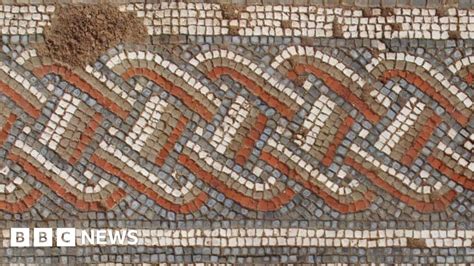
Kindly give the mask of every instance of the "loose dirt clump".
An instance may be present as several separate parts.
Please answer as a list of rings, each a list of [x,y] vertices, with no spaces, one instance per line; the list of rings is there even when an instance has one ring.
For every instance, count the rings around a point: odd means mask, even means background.
[[[45,46],[39,49],[40,54],[50,57],[55,60],[73,67],[78,66],[84,66],[95,61],[98,57],[108,49],[120,43],[142,43],[147,36],[147,32],[142,20],[138,19],[135,14],[122,12],[115,7],[109,4],[94,4],[92,5],[76,5],[58,6],[52,18],[51,25],[45,28],[44,34],[45,42]]]

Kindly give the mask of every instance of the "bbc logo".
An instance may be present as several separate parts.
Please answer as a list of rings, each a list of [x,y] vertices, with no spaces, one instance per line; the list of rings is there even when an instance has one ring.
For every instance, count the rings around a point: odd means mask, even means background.
[[[74,228],[58,228],[53,230],[53,228],[10,228],[10,247],[30,247],[31,245],[35,247],[52,247],[55,239],[56,247],[72,247],[76,246],[76,240],[80,240],[79,245],[83,245],[87,244],[92,245],[137,245],[139,241],[137,230],[121,229],[117,230],[109,229],[103,229],[77,230]]]
[[[31,247],[30,229],[28,228],[10,228],[10,247]],[[72,247],[76,246],[76,228],[57,228],[55,233],[56,243],[56,247]],[[33,247],[53,247],[53,236],[54,236],[52,228],[33,228]]]

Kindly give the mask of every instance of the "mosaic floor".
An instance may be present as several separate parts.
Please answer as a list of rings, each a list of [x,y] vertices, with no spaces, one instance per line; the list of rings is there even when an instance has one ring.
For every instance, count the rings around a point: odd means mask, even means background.
[[[391,264],[474,264],[474,166],[473,155],[474,131],[474,8],[434,6],[430,0],[425,7],[360,7],[346,8],[304,4],[273,5],[203,3],[120,4],[116,9],[136,15],[147,29],[144,43],[119,42],[83,66],[73,66],[42,54],[45,36],[59,8],[53,5],[8,3],[0,5],[1,50],[0,57],[0,263],[74,264],[95,263],[244,263]],[[76,228],[76,247],[61,247],[54,240],[52,246],[12,247],[12,228],[30,228],[33,238],[33,228]],[[87,243],[79,234],[85,229],[137,230],[137,243]]]

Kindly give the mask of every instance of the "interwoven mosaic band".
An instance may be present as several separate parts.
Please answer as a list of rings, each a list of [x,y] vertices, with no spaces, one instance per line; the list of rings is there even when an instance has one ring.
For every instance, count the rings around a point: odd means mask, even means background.
[[[222,4],[181,3],[137,4],[118,5],[120,12],[131,12],[142,18],[148,34],[145,44],[121,44],[111,47],[94,62],[83,67],[69,67],[41,54],[37,47],[44,42],[43,32],[57,8],[53,5],[0,5],[0,25],[3,41],[0,56],[0,259],[2,263],[70,264],[99,263],[308,263],[327,264],[474,263],[474,233],[473,212],[474,168],[473,155],[474,11],[470,9],[319,7],[315,5],[249,5],[236,7]],[[11,247],[10,231],[11,227],[70,227],[80,229],[137,229],[138,245],[96,245],[78,242],[76,247]]]

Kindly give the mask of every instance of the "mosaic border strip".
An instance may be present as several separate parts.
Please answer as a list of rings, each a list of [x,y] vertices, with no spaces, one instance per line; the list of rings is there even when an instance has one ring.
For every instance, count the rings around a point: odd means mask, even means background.
[[[218,247],[222,248],[231,247],[276,247],[280,246],[295,247],[329,247],[360,248],[411,247],[415,241],[419,247],[429,248],[464,247],[471,247],[474,230],[409,230],[405,229],[367,230],[332,230],[293,228],[243,229],[222,229],[209,230],[197,229],[180,230],[176,229],[138,229],[138,246],[170,247]],[[89,239],[81,237],[82,229],[76,229],[76,246],[95,246]],[[3,247],[10,247],[10,229],[2,231]],[[112,228],[102,228],[98,230],[119,230]]]
[[[212,234],[205,238],[204,247],[192,247],[193,240],[186,244],[186,239],[198,236],[196,228],[190,220],[187,226],[174,226],[151,222],[139,223],[128,227],[120,226],[94,225],[87,226],[78,222],[55,222],[31,224],[29,226],[38,227],[58,226],[65,227],[76,227],[79,232],[83,229],[90,233],[92,229],[115,228],[143,228],[151,235],[145,234],[147,245],[140,246],[102,245],[96,247],[80,246],[74,248],[75,252],[53,257],[40,255],[50,252],[61,253],[58,248],[24,248],[21,256],[16,256],[17,261],[21,261],[23,255],[25,259],[31,254],[36,254],[36,261],[45,263],[62,262],[90,263],[94,261],[105,261],[106,256],[110,262],[136,263],[141,262],[166,262],[170,263],[189,262],[238,263],[263,262],[271,263],[286,262],[315,263],[398,263],[444,263],[455,263],[459,265],[471,261],[472,257],[468,252],[469,248],[454,248],[426,247],[425,237],[430,238],[437,236],[431,244],[440,246],[451,243],[449,237],[444,241],[440,241],[444,234],[454,236],[458,230],[432,229],[438,226],[434,223],[425,226],[423,230],[410,230],[402,229],[388,230],[374,229],[381,228],[379,223],[374,223],[370,229],[359,231],[362,236],[376,234],[379,242],[385,241],[391,244],[400,244],[391,240],[403,235],[411,236],[406,239],[408,247],[392,247],[388,249],[374,247],[370,248],[361,248],[353,247],[349,248],[337,247],[335,243],[341,244],[341,236],[346,234],[354,240],[360,237],[355,235],[356,230],[350,229],[335,229],[344,227],[335,226],[330,222],[326,222],[326,226],[311,226],[300,224],[296,227],[282,224],[278,227],[270,224],[262,227],[259,223],[244,225],[243,221],[214,221],[211,228],[217,228],[206,232],[218,232],[225,234],[235,232],[248,232],[253,235],[259,231],[267,235],[274,235],[291,230],[296,240],[299,230],[306,231],[323,232],[328,232],[334,239],[320,244],[332,243],[332,247],[318,247],[319,241],[311,240],[312,246],[308,247],[302,246],[294,247],[282,245],[275,247],[252,247],[247,245],[259,240],[254,238],[236,243],[241,247],[218,247],[221,242],[224,246],[231,242],[225,242],[212,241],[219,233]],[[152,234],[168,232],[165,236],[158,238]],[[21,223],[10,223],[9,226],[16,226],[25,227]],[[177,232],[188,232],[179,239]],[[183,240],[183,246],[174,246]],[[452,224],[450,228],[458,228],[457,224]],[[280,241],[287,237],[293,238],[287,233]],[[157,227],[173,229],[156,230]],[[229,224],[241,222],[240,226]],[[256,229],[249,229],[249,226],[256,226]],[[88,254],[85,256],[77,256],[77,254]],[[151,246],[153,238],[156,243]],[[236,236],[232,241],[241,238]],[[153,245],[164,245],[159,248]],[[210,228],[208,224],[202,228]],[[465,242],[465,234],[461,239]],[[352,241],[354,245],[360,242]],[[320,228],[334,228],[324,230]],[[190,256],[185,254],[195,254]]]
[[[120,10],[135,12],[139,18],[144,18],[144,23],[150,36],[171,35],[212,36],[232,35],[237,36],[289,36],[319,38],[340,38],[347,39],[358,38],[381,39],[399,39],[397,38],[442,40],[451,39],[474,39],[474,11],[469,9],[448,8],[444,10],[429,8],[372,8],[366,9],[324,8],[316,6],[252,5],[239,8],[203,3],[164,2],[159,4],[131,4],[118,6]],[[42,34],[45,26],[49,24],[50,17],[55,9],[54,5],[36,5],[24,6],[0,5],[0,28],[3,35],[27,35]]]
[[[239,6],[258,5],[278,5],[303,6],[316,5],[326,7],[397,7],[436,8],[444,8],[448,7],[459,8],[470,8],[473,6],[470,0],[428,0],[424,1],[416,0],[374,0],[370,1],[362,0],[209,0],[205,2],[215,4]],[[95,0],[1,0],[0,3],[7,4],[35,5],[40,4],[93,4],[99,2]],[[115,0],[110,2],[117,4],[142,3],[146,2],[143,0]],[[185,0],[179,2],[190,3],[201,3],[204,1],[196,0]],[[163,2],[162,0],[146,0],[147,3],[151,4]]]

